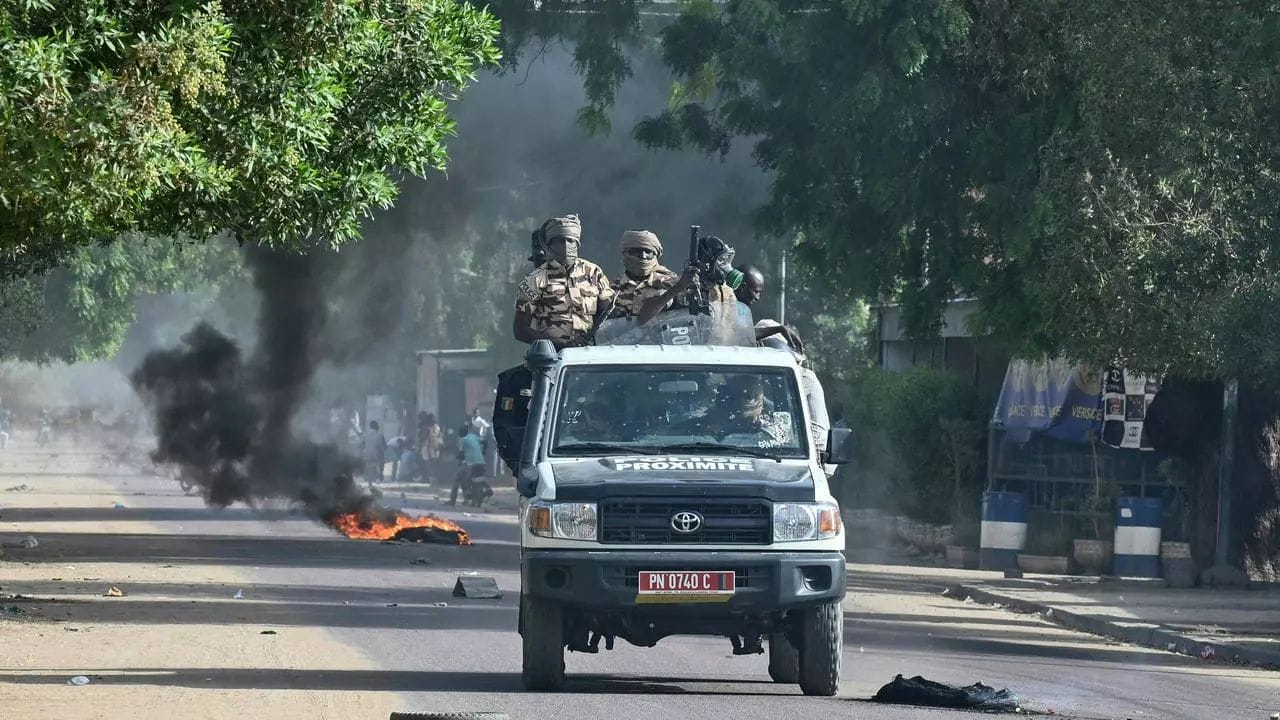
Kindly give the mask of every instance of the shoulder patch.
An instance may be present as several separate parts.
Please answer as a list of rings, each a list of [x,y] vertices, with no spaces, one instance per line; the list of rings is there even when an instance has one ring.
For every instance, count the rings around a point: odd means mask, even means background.
[[[531,302],[538,300],[540,293],[530,284],[528,275],[518,283],[518,290]]]

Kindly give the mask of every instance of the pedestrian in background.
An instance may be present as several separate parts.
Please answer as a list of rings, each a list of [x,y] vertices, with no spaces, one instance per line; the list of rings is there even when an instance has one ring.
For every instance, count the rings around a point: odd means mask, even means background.
[[[491,422],[483,417],[482,408],[478,405],[473,411],[471,422],[472,429],[475,435],[481,439],[483,454],[485,461],[485,475],[497,475],[493,468],[493,463],[495,444]]]
[[[475,432],[472,425],[468,423],[463,425],[459,430],[460,436],[458,443],[457,455],[460,462],[460,466],[451,491],[449,505],[455,505],[459,490],[484,477],[485,473],[485,461],[482,442]],[[467,494],[464,490],[464,500]]]
[[[426,413],[420,413],[420,419],[418,429],[419,452],[422,460],[424,482],[431,484],[438,470],[444,443],[443,433],[434,414]]]
[[[370,421],[363,439],[363,456],[367,470],[367,481],[371,483],[380,483],[383,479],[383,467],[386,455],[387,444],[377,421]]]

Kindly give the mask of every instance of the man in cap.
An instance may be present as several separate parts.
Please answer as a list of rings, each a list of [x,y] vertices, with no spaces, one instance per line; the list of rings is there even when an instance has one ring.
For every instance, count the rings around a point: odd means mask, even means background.
[[[616,294],[614,316],[626,317],[639,315],[646,302],[652,298],[663,296],[678,281],[678,275],[660,264],[663,249],[660,240],[653,232],[646,230],[629,230],[623,233],[621,240],[621,250],[625,272],[612,286]],[[679,302],[677,298],[664,303],[663,309]]]
[[[581,238],[581,222],[576,214],[550,219],[543,227],[542,245],[547,255],[547,261],[524,277],[518,285],[513,332],[518,341],[532,344],[535,340],[548,339],[559,349],[585,344],[598,319],[609,312],[614,300],[614,292],[603,270],[595,264],[578,258]]]

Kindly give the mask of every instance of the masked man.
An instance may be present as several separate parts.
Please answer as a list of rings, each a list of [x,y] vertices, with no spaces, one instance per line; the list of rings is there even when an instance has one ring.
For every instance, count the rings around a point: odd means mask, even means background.
[[[543,227],[542,244],[548,260],[523,278],[518,286],[512,333],[518,341],[530,344],[539,339],[548,339],[559,349],[586,344],[597,321],[613,307],[614,292],[605,274],[598,265],[578,258],[581,239],[581,222],[575,214],[549,220]]]
[[[678,281],[678,275],[660,264],[663,249],[660,240],[654,233],[646,230],[629,230],[621,236],[621,251],[625,270],[623,276],[613,283],[613,289],[617,295],[614,316],[627,317],[638,315],[647,300],[664,295]],[[668,308],[678,300],[666,303]]]

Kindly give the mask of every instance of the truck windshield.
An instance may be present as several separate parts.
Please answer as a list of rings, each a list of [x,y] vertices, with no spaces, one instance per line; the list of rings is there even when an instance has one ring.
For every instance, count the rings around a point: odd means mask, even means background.
[[[741,367],[633,367],[629,366],[589,367],[568,367],[561,383],[551,456],[588,456],[631,452],[652,454],[670,446],[695,446],[672,451],[711,454],[766,450],[771,457],[800,458],[808,456],[803,410],[794,374],[783,368]]]

